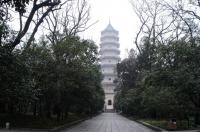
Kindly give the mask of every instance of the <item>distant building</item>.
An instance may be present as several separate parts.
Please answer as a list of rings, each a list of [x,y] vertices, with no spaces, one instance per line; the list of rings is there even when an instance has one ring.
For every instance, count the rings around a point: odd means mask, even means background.
[[[119,45],[120,47],[119,42],[118,31],[114,29],[110,23],[109,21],[109,23],[105,30],[102,31],[101,34],[100,53],[101,69],[104,77],[102,83],[103,88],[105,93],[105,103],[104,107],[105,111],[112,111],[114,108],[113,104],[114,102],[114,94],[115,94],[114,90],[116,86],[115,85],[113,81],[116,79],[117,75],[116,69],[116,65],[120,60],[119,54],[120,55]]]

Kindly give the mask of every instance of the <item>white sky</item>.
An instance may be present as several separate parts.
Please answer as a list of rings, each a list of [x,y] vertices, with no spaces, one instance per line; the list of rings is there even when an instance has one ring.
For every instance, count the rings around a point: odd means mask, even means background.
[[[127,49],[134,48],[135,50],[135,46],[133,42],[140,25],[138,21],[137,17],[134,12],[131,4],[129,0],[89,0],[89,4],[91,5],[91,9],[90,13],[91,19],[90,23],[93,22],[98,21],[98,23],[94,25],[87,30],[83,33],[83,38],[87,39],[91,39],[95,41],[98,46],[99,46],[100,40],[100,32],[105,29],[109,22],[109,17],[111,22],[111,23],[114,28],[119,31],[119,39],[121,55],[120,54],[121,58],[125,58],[127,55]]]
[[[112,25],[115,29],[119,31],[119,35],[120,51],[121,51],[120,55],[122,59],[126,57],[127,57],[127,50],[129,50],[132,48],[136,49],[135,47],[134,40],[137,32],[138,32],[140,24],[135,13],[134,12],[132,6],[130,2],[132,0],[88,0],[88,4],[91,6],[90,15],[91,19],[88,23],[93,23],[97,21],[99,21],[97,23],[84,32],[79,35],[85,39],[92,39],[99,47],[100,41],[100,37],[101,31],[105,29],[109,22],[109,18],[110,20]],[[19,26],[20,25],[16,24],[13,24],[12,27],[18,30]]]

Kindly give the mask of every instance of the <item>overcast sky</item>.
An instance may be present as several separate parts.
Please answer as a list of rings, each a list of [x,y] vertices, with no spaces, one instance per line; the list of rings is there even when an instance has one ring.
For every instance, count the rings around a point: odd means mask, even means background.
[[[119,31],[119,35],[120,41],[119,39],[120,45],[121,57],[124,58],[127,56],[127,49],[134,48],[136,47],[133,43],[136,34],[138,30],[139,25],[137,17],[134,12],[132,6],[130,2],[130,0],[89,0],[89,4],[91,5],[91,19],[90,23],[93,22],[97,21],[99,22],[88,29],[88,30],[83,33],[83,37],[86,39],[91,39],[95,41],[98,46],[99,46],[100,40],[100,32],[105,29],[109,22],[109,17],[111,22],[111,23],[114,28]]]
[[[93,23],[97,21],[99,21],[97,23],[84,32],[79,35],[85,39],[91,39],[95,41],[98,46],[99,46],[100,42],[100,35],[101,31],[105,29],[108,24],[110,19],[112,25],[115,29],[119,31],[119,39],[120,47],[121,55],[120,53],[121,58],[125,58],[127,55],[127,49],[129,50],[132,48],[136,49],[134,44],[133,42],[137,32],[138,32],[140,23],[138,21],[137,17],[134,12],[132,6],[130,2],[132,0],[88,0],[89,5],[91,6],[90,15],[91,19],[89,23]],[[16,29],[20,28],[19,27],[19,24],[13,24],[12,27]],[[37,33],[40,35],[42,34]]]

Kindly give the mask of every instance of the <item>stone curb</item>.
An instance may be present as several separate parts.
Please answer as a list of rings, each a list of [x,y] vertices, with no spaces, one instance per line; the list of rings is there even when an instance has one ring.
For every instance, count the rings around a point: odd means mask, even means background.
[[[163,132],[172,132],[170,131],[168,131],[159,127],[155,126],[145,122],[140,121],[136,121],[139,123],[143,124],[143,125],[148,127],[156,131]],[[181,130],[179,131],[172,131],[174,132],[200,132],[200,130]]]
[[[69,123],[63,125],[50,129],[37,129],[25,128],[11,129],[10,130],[4,129],[0,129],[0,132],[58,132],[62,130],[63,129],[68,128],[72,126],[82,122],[91,118],[92,117],[89,117],[82,119]]]
[[[127,115],[121,114],[119,114],[129,119],[138,123],[151,129],[155,131],[161,132],[165,130],[164,129],[151,125],[145,122],[139,121],[135,119],[125,116]]]
[[[139,121],[135,121],[153,130],[160,132],[166,131],[166,130],[156,126],[150,124],[145,122]]]
[[[175,132],[200,132],[200,130],[184,130],[182,131],[172,131]],[[161,131],[164,132],[172,132],[170,131],[164,130],[166,131]]]
[[[145,122],[136,120],[132,118],[127,117],[126,115],[120,114],[121,115],[129,119],[134,121],[147,127],[155,131],[160,132],[171,132],[169,131],[168,131],[159,127],[155,126]],[[184,130],[182,131],[172,131],[175,132],[200,132],[200,130]]]
[[[58,132],[66,128],[68,128],[72,126],[80,123],[91,118],[92,117],[89,117],[79,120],[66,124],[63,125],[52,129],[51,128],[50,132]]]

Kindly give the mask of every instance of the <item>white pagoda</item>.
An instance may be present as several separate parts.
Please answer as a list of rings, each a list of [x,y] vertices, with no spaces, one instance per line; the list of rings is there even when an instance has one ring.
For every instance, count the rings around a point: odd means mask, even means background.
[[[102,82],[102,86],[104,90],[105,94],[105,101],[104,110],[107,111],[113,111],[114,109],[113,102],[114,104],[114,96],[115,92],[114,91],[116,86],[115,85],[113,81],[116,79],[117,75],[116,69],[116,65],[120,60],[119,39],[118,35],[118,31],[114,29],[110,23],[109,21],[109,23],[105,30],[102,31],[101,34],[100,52],[101,70],[104,77]]]

